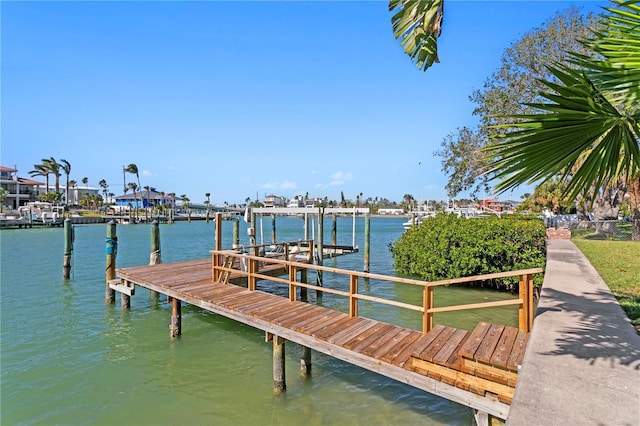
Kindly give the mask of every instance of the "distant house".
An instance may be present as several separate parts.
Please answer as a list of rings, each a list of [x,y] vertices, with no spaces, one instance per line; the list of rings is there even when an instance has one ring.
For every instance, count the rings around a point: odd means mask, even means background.
[[[264,204],[264,207],[285,207],[286,201],[284,197],[271,194],[265,196],[263,204]]]
[[[318,206],[323,200],[319,198],[308,198],[304,200],[304,207],[308,207],[309,208]]]
[[[400,208],[379,208],[378,210],[378,214],[385,215],[401,215],[404,213],[404,209]]]
[[[143,189],[142,191],[136,191],[135,198],[133,193],[134,192],[114,197],[115,206],[130,206],[133,208],[145,208],[171,204],[172,200],[170,195],[165,193],[159,192],[154,188],[150,188],[150,190]]]
[[[495,212],[514,212],[517,207],[522,203],[518,201],[509,200],[501,201],[497,198],[491,198],[478,201],[479,207],[488,209]]]
[[[70,187],[68,192],[69,200],[66,199],[67,190],[65,185],[59,185],[59,191],[62,195],[61,198],[61,202],[70,205],[78,205],[82,199],[86,194],[91,195],[100,195],[100,189],[93,187],[86,186],[86,185]],[[46,184],[40,183],[35,189],[38,194],[45,194],[47,190]],[[52,185],[49,185],[49,190],[51,191],[55,190]]]
[[[288,209],[289,208],[293,208],[304,207],[305,205],[304,201],[299,197],[294,197],[292,200],[291,198],[287,204]]]
[[[17,209],[29,202],[38,200],[38,187],[44,183],[30,179],[18,177],[17,173],[18,169],[2,166],[0,166],[0,185],[3,190],[6,191],[2,205],[12,209]]]

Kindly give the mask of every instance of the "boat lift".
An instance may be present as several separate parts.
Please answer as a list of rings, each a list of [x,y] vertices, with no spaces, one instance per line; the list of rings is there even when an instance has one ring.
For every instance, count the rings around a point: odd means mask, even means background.
[[[313,239],[316,243],[316,264],[322,265],[322,259],[336,256],[358,252],[359,250],[355,240],[356,232],[356,217],[364,215],[365,221],[364,272],[369,272],[369,247],[370,237],[369,230],[370,208],[309,207],[281,207],[262,207],[260,208],[248,208],[244,215],[245,221],[251,224],[248,231],[253,245],[257,244],[256,237],[258,221],[257,217],[260,216],[260,244],[265,244],[264,237],[263,216],[294,216],[305,217],[304,240]],[[333,231],[333,244],[329,245],[324,244],[323,226],[324,218],[327,214],[331,215],[352,216],[352,245],[337,245],[335,238],[335,227]],[[272,243],[275,243],[275,229],[272,235]],[[315,234],[317,229],[317,239]]]

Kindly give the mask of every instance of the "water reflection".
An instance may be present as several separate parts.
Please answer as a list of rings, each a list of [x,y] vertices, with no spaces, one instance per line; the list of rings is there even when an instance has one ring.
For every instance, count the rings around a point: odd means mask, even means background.
[[[134,356],[134,341],[131,335],[132,325],[130,311],[127,309],[123,309],[115,304],[111,304],[106,306],[104,318],[105,330],[104,336],[107,344],[104,356],[105,361],[124,361],[130,359]]]

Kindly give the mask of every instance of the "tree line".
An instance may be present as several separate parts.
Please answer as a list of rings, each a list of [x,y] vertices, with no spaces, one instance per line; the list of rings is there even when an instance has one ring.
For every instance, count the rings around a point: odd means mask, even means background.
[[[625,193],[629,195],[628,206],[633,223],[632,239],[640,240],[640,6],[637,1],[614,0],[602,15],[582,15],[575,9],[570,9],[526,34],[504,52],[499,69],[486,80],[483,87],[470,95],[480,122],[476,128],[461,127],[446,137],[434,154],[442,157],[442,168],[448,177],[447,190],[452,197],[464,190],[495,189],[499,194],[522,185],[537,185],[529,201],[533,206],[542,203],[554,210],[574,204],[581,218],[592,209],[597,219],[617,218]],[[391,0],[388,8],[393,11],[392,24],[394,34],[417,67],[424,71],[439,61],[437,44],[444,12],[444,0],[421,1]]]

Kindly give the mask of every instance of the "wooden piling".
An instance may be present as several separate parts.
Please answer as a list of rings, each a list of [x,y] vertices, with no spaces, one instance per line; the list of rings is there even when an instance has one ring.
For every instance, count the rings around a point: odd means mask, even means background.
[[[172,310],[170,328],[170,334],[172,338],[178,337],[181,333],[181,301],[175,297],[171,299],[172,306]]]
[[[318,216],[318,224],[317,247],[317,264],[321,266],[323,265],[324,250],[323,243],[323,227],[324,209],[319,207]],[[318,269],[317,274],[317,285],[322,287],[323,281],[322,271]],[[322,297],[323,292],[319,291],[317,293],[317,297]]]
[[[364,267],[363,271],[368,273],[370,270],[370,213],[365,213],[364,237]]]
[[[334,247],[337,246],[337,216],[334,212],[334,214],[332,214],[332,229],[331,233],[332,239],[332,244]],[[334,250],[334,255],[335,253],[335,248]]]
[[[306,287],[301,287],[300,290],[300,300],[306,302],[308,302],[308,292]],[[300,279],[302,283],[308,284],[308,269],[304,268],[305,269],[302,269],[300,273],[301,275]]]
[[[153,220],[151,228],[151,243],[150,260],[149,265],[162,264],[161,255],[160,244],[159,223],[157,220]]]
[[[271,244],[276,244],[276,215],[274,214],[271,215],[272,223]]]
[[[310,238],[309,223],[309,216],[305,211],[304,218],[304,226],[303,230],[304,234],[304,240],[308,242]],[[308,275],[308,269],[301,269],[301,282],[309,284]],[[307,288],[300,288],[300,297],[302,301],[308,301],[308,293]],[[313,242],[309,243],[309,248],[311,251],[311,257],[308,261],[313,262]]]
[[[222,228],[223,216],[221,212],[217,212],[215,216],[215,250],[221,250],[222,248]]]
[[[161,255],[160,242],[159,223],[157,219],[154,219],[151,224],[151,231],[150,258],[149,265],[154,265],[162,263]],[[152,290],[150,292],[151,296],[155,299],[159,298],[159,293]]]
[[[106,245],[106,292],[105,299],[106,303],[114,303],[115,299],[115,291],[109,287],[109,281],[115,278],[117,247],[117,243],[116,222],[112,220],[107,224]]]
[[[273,374],[274,392],[279,393],[286,390],[285,365],[285,339],[279,336],[274,335],[272,339],[273,341]]]
[[[64,220],[64,246],[63,269],[63,279],[70,279],[71,267],[71,258],[73,247],[73,231],[72,226],[71,219],[68,218]]]
[[[251,211],[250,220],[250,227],[249,231],[250,235],[249,236],[250,246],[256,246],[256,234],[257,230],[256,225],[257,216],[255,212]]]
[[[490,417],[488,413],[480,411],[481,410],[475,409],[473,411],[473,415],[472,424],[476,426],[489,426],[490,424]]]
[[[121,304],[121,308],[124,309],[129,309],[130,307],[130,296],[127,294],[121,292],[120,294]]]
[[[311,349],[305,346],[301,346],[301,356],[300,365],[302,376],[306,376],[310,375],[312,366],[311,361]]]
[[[240,246],[239,233],[239,227],[240,223],[238,219],[234,219],[233,222],[233,248],[236,248]]]

